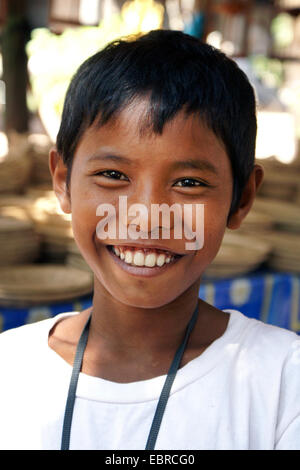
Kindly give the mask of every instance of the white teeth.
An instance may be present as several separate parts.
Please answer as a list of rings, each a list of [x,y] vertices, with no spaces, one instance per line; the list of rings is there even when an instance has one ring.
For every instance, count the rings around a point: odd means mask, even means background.
[[[145,266],[150,267],[154,267],[156,263],[156,255],[152,253],[151,254],[147,254],[145,260]]]
[[[134,253],[133,259],[133,263],[137,266],[143,266],[144,264],[144,254],[140,251],[138,251]]]
[[[132,263],[133,259],[133,255],[131,251],[127,250],[125,252],[125,257],[124,261],[129,264]]]
[[[156,262],[157,266],[162,266],[165,262],[166,256],[163,254],[159,254],[158,258],[157,256]]]
[[[168,255],[168,256],[162,253],[158,254],[153,252],[154,253],[149,253],[145,255],[142,250],[134,251],[128,249],[124,252],[116,246],[113,246],[113,250],[116,255],[122,260],[124,260],[127,264],[131,264],[136,266],[140,266],[153,267],[157,266],[161,267],[166,263],[170,263],[173,258],[173,256]]]
[[[119,256],[120,255],[120,251],[117,247],[113,247],[113,249],[116,255]]]

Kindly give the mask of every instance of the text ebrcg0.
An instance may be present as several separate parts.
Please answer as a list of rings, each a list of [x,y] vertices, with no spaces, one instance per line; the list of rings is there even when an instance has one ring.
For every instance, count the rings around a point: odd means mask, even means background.
[[[161,455],[163,454],[151,454],[149,457],[149,463],[152,464],[180,464],[193,465],[195,460],[194,455],[192,454],[172,454],[174,455],[167,454]]]

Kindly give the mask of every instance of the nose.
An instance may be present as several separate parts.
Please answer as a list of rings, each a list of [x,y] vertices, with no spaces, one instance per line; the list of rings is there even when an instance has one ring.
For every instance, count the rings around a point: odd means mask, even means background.
[[[142,180],[136,187],[133,193],[128,196],[127,203],[128,210],[127,213],[127,220],[125,220],[124,213],[119,215],[122,219],[129,231],[138,232],[140,237],[143,238],[143,233],[146,239],[150,237],[155,238],[164,238],[163,233],[169,234],[169,233],[173,226],[169,212],[170,202],[167,193],[159,184],[149,177]]]

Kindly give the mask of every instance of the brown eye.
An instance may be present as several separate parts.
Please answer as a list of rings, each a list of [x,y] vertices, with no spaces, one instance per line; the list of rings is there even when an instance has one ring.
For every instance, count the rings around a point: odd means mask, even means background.
[[[208,186],[205,183],[191,178],[185,178],[180,180],[175,184],[177,184],[181,187],[193,187]]]
[[[122,173],[116,170],[107,170],[97,173],[97,175],[106,177],[106,178],[118,180],[128,180],[126,176]]]

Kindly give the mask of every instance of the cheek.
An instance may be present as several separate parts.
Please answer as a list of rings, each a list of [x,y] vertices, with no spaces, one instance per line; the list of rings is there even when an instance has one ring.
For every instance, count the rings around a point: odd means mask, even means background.
[[[97,222],[97,218],[96,213],[97,203],[90,193],[84,191],[79,191],[79,184],[76,190],[71,194],[72,208],[72,226],[74,237],[76,241],[80,247],[87,246],[91,243]]]
[[[202,267],[204,269],[214,260],[221,246],[227,223],[227,214],[229,210],[229,200],[227,204],[207,204],[204,207],[203,225],[201,226],[202,234],[201,233],[202,239],[201,240],[203,244],[202,248],[195,253],[195,259]],[[194,221],[194,228],[196,227],[196,223]]]
[[[200,234],[207,239],[222,237],[227,224],[227,221],[231,200],[228,198],[221,200],[210,200],[209,202],[201,204],[188,205],[184,206],[184,216],[183,220],[184,232],[187,234],[191,232],[195,235],[199,235]]]
[[[93,251],[93,232],[94,234],[93,225],[90,223],[91,217],[85,212],[81,215],[80,211],[75,213],[77,214],[72,216],[72,223],[73,235],[79,250],[89,265],[90,255]]]
[[[89,264],[94,259],[97,250],[100,244],[105,242],[105,236],[107,232],[111,236],[110,230],[115,219],[114,215],[111,216],[112,220],[109,217],[108,213],[104,211],[99,212],[99,206],[102,204],[109,205],[111,209],[114,209],[113,214],[117,213],[115,201],[115,196],[112,198],[105,198],[99,191],[96,185],[94,185],[86,191],[75,191],[72,201],[72,226],[74,237],[81,253]],[[100,237],[98,229],[102,220],[104,239]],[[109,220],[109,224],[105,223]]]

